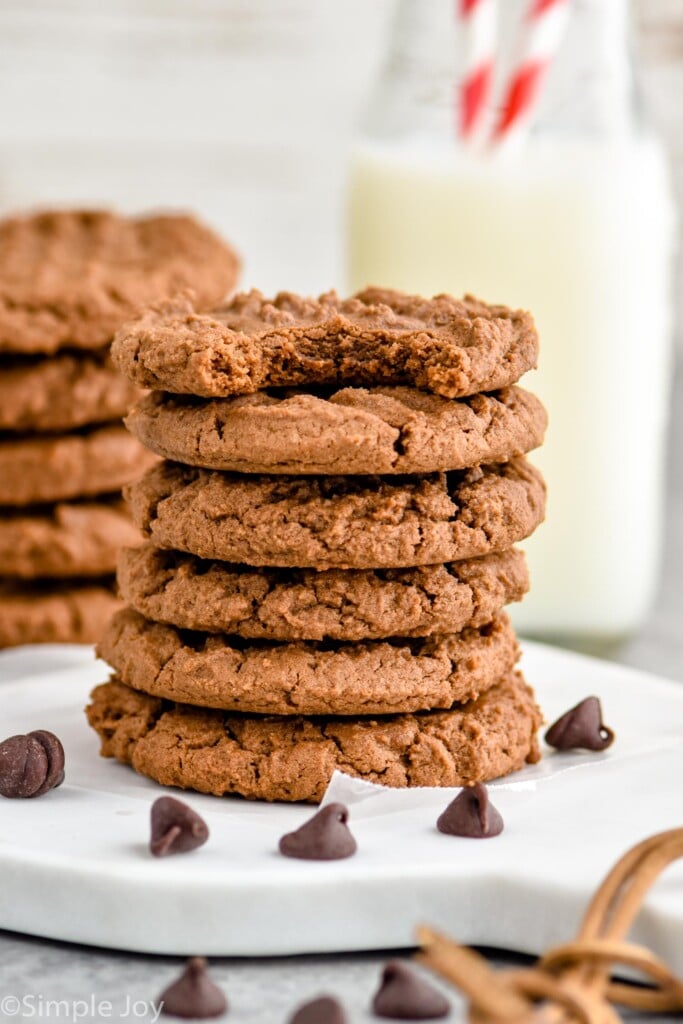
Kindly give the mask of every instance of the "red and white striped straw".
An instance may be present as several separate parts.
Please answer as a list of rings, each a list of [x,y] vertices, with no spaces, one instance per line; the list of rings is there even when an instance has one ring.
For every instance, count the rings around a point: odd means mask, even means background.
[[[558,49],[566,28],[571,0],[531,0],[525,19],[525,30],[520,57],[506,87],[500,115],[494,127],[493,135],[494,141],[499,142],[524,132],[532,119],[546,74]]]
[[[492,90],[496,47],[496,0],[455,0],[457,17],[463,41],[463,74],[459,87],[459,132],[462,139],[470,139],[481,129]]]

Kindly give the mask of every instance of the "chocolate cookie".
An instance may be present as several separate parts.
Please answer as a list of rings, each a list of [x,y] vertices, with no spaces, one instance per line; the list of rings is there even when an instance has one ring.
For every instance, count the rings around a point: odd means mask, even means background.
[[[46,432],[71,430],[85,425],[108,422],[122,418],[139,394],[138,390],[114,368],[106,352],[76,355],[65,352],[50,358],[20,357],[6,359],[0,363],[0,430],[18,432]]]
[[[124,609],[110,622],[98,646],[98,654],[113,667],[123,682],[141,691],[183,703],[260,714],[350,715],[381,714],[449,707],[477,697],[513,669],[518,655],[517,640],[506,615],[479,629],[467,629],[458,634],[408,641],[371,641],[355,644],[282,643],[254,642],[248,645],[224,634],[187,633],[167,625],[152,623],[130,609]]]
[[[0,648],[35,643],[73,643],[92,644],[100,637],[108,621],[121,604],[115,597],[112,585],[80,584],[76,581],[58,587],[43,583],[33,585],[0,581]]]
[[[107,345],[119,327],[143,308],[188,287],[193,288],[200,308],[220,302],[235,285],[240,264],[234,252],[211,231],[188,215],[165,215],[127,218],[105,211],[49,211],[0,221],[0,352],[52,354],[62,348],[95,349]]]
[[[24,579],[82,577],[90,577],[114,574],[119,548],[132,546],[140,542],[139,532],[132,523],[122,503],[118,500],[102,501],[95,503],[66,503],[46,508],[32,508],[20,513],[4,511],[0,518],[0,576]]]
[[[536,396],[514,386],[493,393],[454,400],[406,387],[369,389],[347,388],[323,397],[303,392],[285,392],[277,397],[266,392],[230,399],[201,400],[175,397],[157,392],[149,394],[128,416],[125,424],[143,444],[161,456],[194,466],[247,473],[321,474],[367,474],[420,473],[467,468],[482,463],[499,463],[541,445],[548,417]]]
[[[408,384],[452,398],[500,388],[514,383],[537,362],[538,336],[530,313],[485,304],[469,296],[461,301],[446,295],[427,299],[372,287],[344,301],[332,291],[317,300],[284,293],[268,300],[258,291],[238,295],[228,304],[201,315],[186,298],[166,303],[125,325],[116,337],[112,350],[115,362],[134,382],[153,389],[209,397],[249,394],[268,387]]]
[[[200,557],[259,566],[338,568],[393,568],[448,562],[504,550],[529,535],[544,518],[545,489],[541,474],[521,457],[504,464],[460,472],[419,477],[337,477],[241,476],[165,463],[155,466],[126,490],[135,522],[158,547],[187,551]]]
[[[113,492],[139,475],[156,460],[121,424],[110,424],[78,433],[53,436],[30,437],[0,442],[0,505],[21,506]]]
[[[231,793],[254,799],[319,802],[335,769],[391,787],[422,786],[462,786],[499,777],[539,759],[536,733],[541,719],[532,694],[519,673],[514,673],[473,702],[453,710],[355,720],[249,716],[180,705],[142,694],[115,680],[95,688],[86,714],[102,740],[101,755],[115,758],[163,785],[177,786],[219,796]]]
[[[528,574],[523,553],[515,549],[459,562],[408,569],[368,570],[260,570],[218,562],[208,562],[180,552],[159,550],[147,543],[140,548],[121,551],[118,569],[119,589],[126,603],[150,620],[200,632],[227,633],[246,638],[280,640],[363,640],[396,636],[415,637],[458,632],[468,626],[479,627],[491,621],[505,604],[521,599],[528,589]]]

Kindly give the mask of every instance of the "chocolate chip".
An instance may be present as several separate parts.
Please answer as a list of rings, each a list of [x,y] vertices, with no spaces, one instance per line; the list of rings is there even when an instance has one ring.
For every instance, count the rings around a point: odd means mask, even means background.
[[[150,850],[153,855],[159,857],[191,851],[203,845],[209,837],[209,829],[204,820],[190,806],[175,798],[166,796],[156,799],[151,808],[151,827]]]
[[[289,1020],[288,1024],[347,1024],[348,1018],[341,1004],[335,998],[327,996],[321,996],[299,1007]]]
[[[440,832],[450,835],[475,838],[486,838],[498,835],[503,831],[504,825],[502,817],[495,807],[490,804],[487,789],[483,784],[478,783],[473,786],[464,789],[446,808],[437,820],[437,827]]]
[[[561,751],[577,749],[586,749],[594,751],[603,751],[613,743],[615,736],[614,732],[603,724],[601,704],[597,697],[591,695],[562,715],[546,732],[545,739],[548,744]]]
[[[351,856],[356,852],[357,844],[347,825],[348,817],[348,809],[340,803],[332,803],[324,807],[299,829],[283,836],[279,843],[279,850],[285,856],[303,859],[320,860],[330,860],[341,859]]]
[[[61,742],[54,734],[45,730],[35,730],[26,735],[15,735],[0,743],[0,795],[10,798],[26,798],[39,797],[60,785],[64,780],[65,755]]]
[[[383,972],[380,987],[373,999],[372,1008],[376,1016],[393,1019],[406,1020],[424,1020],[444,1018],[450,1011],[450,1004],[441,992],[420,976],[416,971],[399,961],[393,961],[386,965]]]
[[[182,975],[163,992],[156,1002],[163,1014],[182,1018],[197,1019],[215,1018],[222,1015],[228,1010],[228,1004],[224,993],[208,976],[206,959],[199,957],[194,957],[188,960]]]
[[[61,742],[55,734],[46,730],[35,730],[27,735],[36,739],[42,745],[47,757],[47,775],[42,785],[33,795],[40,796],[52,789],[61,785],[64,780],[65,756],[64,749]]]
[[[43,786],[48,776],[48,758],[44,747],[35,737],[24,735],[15,735],[0,743],[0,795],[10,798],[29,798],[37,795]]]

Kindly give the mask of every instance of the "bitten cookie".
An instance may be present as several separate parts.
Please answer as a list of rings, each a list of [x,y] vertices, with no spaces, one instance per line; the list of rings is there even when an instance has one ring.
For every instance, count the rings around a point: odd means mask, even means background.
[[[251,799],[319,802],[335,769],[386,786],[462,786],[490,780],[509,773],[539,759],[536,735],[541,719],[531,691],[520,674],[515,672],[474,702],[446,712],[432,712],[355,720],[248,716],[175,704],[134,691],[116,680],[95,688],[87,712],[89,722],[100,736],[102,756],[113,757],[160,783],[217,795],[238,794]]]
[[[114,368],[106,352],[87,354],[62,353],[50,358],[27,357],[6,359],[0,366],[0,430],[18,432],[53,432],[70,430],[84,426],[121,419],[139,395],[139,391]]]
[[[123,326],[111,348],[116,365],[136,383],[152,389],[209,397],[249,394],[268,387],[406,384],[452,398],[500,388],[512,384],[537,363],[538,337],[531,314],[498,306],[489,306],[469,296],[461,301],[446,295],[428,299],[373,287],[344,300],[331,291],[316,300],[284,292],[269,300],[257,291],[238,295],[228,304],[201,315],[189,299],[177,299],[144,313],[139,319]]]
[[[139,532],[131,521],[121,501],[113,501],[93,503],[64,503],[45,509],[31,509],[21,513],[4,511],[0,519],[0,576],[29,580],[42,578],[93,577],[114,574],[119,548],[133,546],[140,542]]]
[[[75,581],[59,588],[43,583],[32,585],[2,581],[0,585],[0,648],[35,643],[69,643],[92,644],[100,637],[108,621],[121,604],[115,597],[112,586],[90,584],[82,585]]]
[[[480,627],[491,621],[506,604],[520,600],[528,589],[528,574],[523,552],[514,550],[448,564],[405,569],[371,570],[281,570],[255,569],[218,562],[208,562],[180,552],[159,550],[148,544],[121,552],[118,568],[119,589],[125,602],[150,620],[200,632],[232,634],[246,638],[280,640],[362,640],[396,636],[413,637],[459,632],[467,626]]]
[[[21,506],[114,492],[138,476],[156,460],[121,424],[111,424],[79,433],[25,438],[0,442],[0,505]]]
[[[140,310],[185,288],[193,288],[199,306],[205,308],[219,302],[234,288],[240,264],[234,252],[209,229],[188,215],[164,215],[127,218],[105,211],[48,211],[0,220],[0,352],[52,354],[60,349],[98,349],[108,344],[118,328]]]
[[[466,468],[483,463],[500,463],[541,445],[548,417],[537,397],[515,386],[494,393],[455,400],[405,387],[368,389],[349,388],[334,392],[327,398],[304,392],[275,395],[264,392],[239,398],[202,401],[155,392],[145,397],[126,419],[126,425],[139,440],[158,455],[190,465],[244,473],[327,474],[360,474],[425,473]]]
[[[155,466],[126,490],[134,520],[157,547],[186,551],[199,557],[260,566],[336,568],[396,568],[448,562],[505,550],[531,533],[545,516],[545,487],[540,473],[521,457],[504,464],[455,473],[416,477],[336,477],[240,476],[165,463]]]
[[[517,640],[507,616],[501,615],[489,625],[455,634],[410,641],[369,641],[357,644],[275,643],[254,642],[248,646],[231,636],[182,633],[173,627],[150,622],[131,609],[123,609],[111,621],[98,646],[98,654],[113,667],[123,682],[143,692],[192,705],[263,714],[348,715],[381,714],[447,707],[476,698],[512,670],[518,656]]]

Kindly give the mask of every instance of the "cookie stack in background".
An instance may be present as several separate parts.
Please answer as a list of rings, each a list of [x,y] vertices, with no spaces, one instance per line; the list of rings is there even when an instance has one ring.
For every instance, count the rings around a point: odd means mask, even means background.
[[[319,800],[334,769],[392,786],[469,784],[506,774],[539,757],[535,737],[540,718],[531,691],[515,668],[519,647],[503,606],[522,597],[528,584],[523,555],[513,547],[544,519],[545,491],[542,479],[523,454],[541,444],[547,420],[539,400],[513,383],[537,361],[537,335],[529,314],[443,296],[430,300],[374,289],[342,302],[333,292],[315,301],[285,294],[270,302],[254,291],[204,315],[185,300],[164,304],[123,328],[114,342],[113,359],[133,383],[153,389],[125,420],[134,435],[164,459],[125,491],[134,520],[148,541],[122,554],[118,582],[128,607],[115,615],[98,648],[116,675],[93,692],[87,716],[102,740],[102,751],[163,784],[269,800]]]
[[[108,348],[116,330],[143,307],[191,285],[201,305],[212,305],[226,296],[236,283],[238,264],[234,253],[206,228],[187,216],[119,217],[107,212],[61,211],[0,220],[0,647],[39,642],[94,642],[119,603],[114,596],[113,577],[119,548],[140,542],[120,497],[120,489],[154,460],[119,422],[139,392],[111,364]]]

